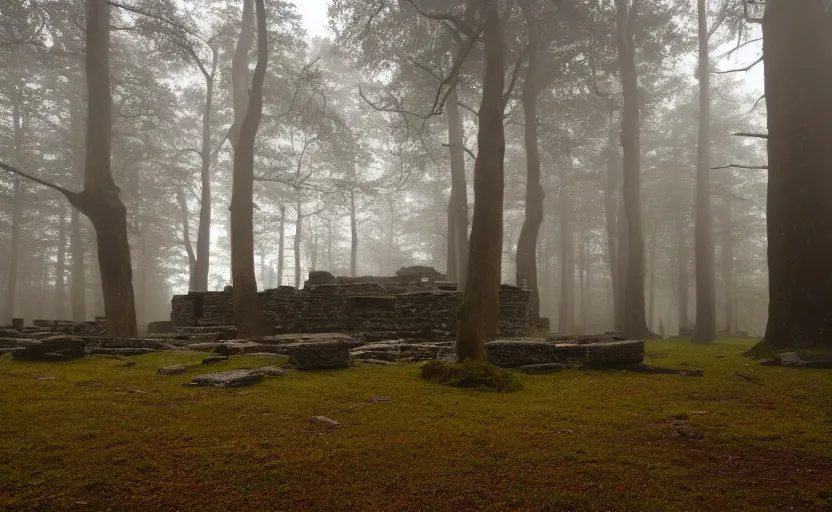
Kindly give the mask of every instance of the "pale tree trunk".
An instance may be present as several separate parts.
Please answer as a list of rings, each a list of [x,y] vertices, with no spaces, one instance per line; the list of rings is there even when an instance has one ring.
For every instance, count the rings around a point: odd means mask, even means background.
[[[332,220],[330,216],[327,225],[327,251],[326,255],[327,261],[327,270],[333,273],[332,245],[333,238],[332,229]]]
[[[621,316],[622,296],[621,292],[622,285],[618,270],[618,252],[619,248],[617,222],[618,208],[619,210],[618,197],[620,190],[620,171],[618,153],[616,142],[619,130],[615,123],[615,110],[611,107],[609,113],[608,139],[606,153],[606,185],[604,191],[604,206],[607,241],[607,259],[612,287],[612,299],[614,324],[618,329],[623,323]]]
[[[65,275],[66,233],[66,214],[65,210],[61,210],[60,215],[60,219],[58,227],[59,231],[56,261],[55,272],[54,306],[55,310],[55,318],[61,320],[65,318]]]
[[[210,73],[203,70],[204,77],[206,84],[206,95],[203,113],[202,126],[201,167],[200,173],[201,185],[199,223],[197,235],[197,242],[195,274],[192,280],[195,284],[195,290],[203,292],[208,290],[208,280],[210,264],[211,227],[212,207],[211,182],[211,121],[215,78],[218,61],[218,52],[212,48],[212,65]]]
[[[572,332],[574,324],[574,249],[572,228],[570,218],[572,206],[569,195],[568,173],[566,164],[562,164],[559,174],[559,185],[560,239],[561,255],[560,259],[561,281],[559,308],[559,331],[563,333]]]
[[[446,275],[447,279],[451,282],[458,282],[458,267],[457,258],[454,210],[453,205],[453,195],[448,200],[447,215],[447,226]]]
[[[245,117],[249,101],[248,56],[253,40],[253,20],[254,0],[243,0],[241,31],[232,60],[232,78],[234,118],[228,137],[234,151],[237,150],[242,122]]]
[[[278,252],[277,283],[277,287],[282,286],[283,282],[284,264],[285,236],[285,206],[280,204],[279,240]]]
[[[81,221],[78,210],[72,208],[70,219],[70,253],[72,262],[71,267],[71,277],[70,290],[72,309],[72,320],[77,322],[86,321],[86,283],[85,252],[84,241],[81,228]],[[72,134],[72,157],[73,173],[77,184],[82,184],[85,165],[84,143],[83,134],[85,130],[85,120],[79,107],[71,104],[70,111],[70,127]]]
[[[460,309],[456,348],[458,360],[485,360],[485,344],[496,337],[498,325],[503,236],[504,160],[505,152],[503,89],[505,85],[504,37],[498,2],[491,0],[484,3],[484,22],[485,72],[482,84],[482,99],[479,117],[478,146],[479,150],[474,172],[474,185],[475,201],[469,252],[469,262],[463,301]]]
[[[351,235],[350,262],[350,277],[356,277],[357,271],[357,260],[358,238],[356,212],[355,193],[354,188],[350,188],[350,213]]]
[[[768,190],[767,213],[769,284],[769,316],[764,341],[771,349],[802,348],[832,349],[832,312],[828,306],[832,301],[832,149],[832,57],[832,11],[827,0],[804,0],[800,2],[781,0],[768,0],[763,21],[763,52],[765,56],[765,89],[768,117]]]
[[[538,37],[534,3],[530,0],[524,0],[520,2],[528,34],[527,52],[529,57],[522,93],[522,100],[525,122],[524,136],[527,165],[527,177],[525,201],[525,215],[518,242],[516,258],[516,282],[519,286],[524,283],[531,292],[531,307],[533,319],[539,316],[539,296],[537,274],[537,243],[540,226],[543,220],[543,204],[545,196],[540,180],[541,165],[538,144],[537,108],[538,92],[537,76],[538,66]]]
[[[630,0],[616,0],[616,17],[618,56],[622,81],[624,102],[622,120],[621,142],[623,149],[623,200],[628,227],[628,269],[624,283],[624,333],[630,337],[636,339],[650,336],[645,317],[644,277],[645,269],[644,246],[640,194],[640,107],[634,41],[635,9],[630,6]]]
[[[648,328],[653,329],[655,325],[655,318],[656,282],[656,269],[657,227],[654,221],[652,228],[650,239],[650,262],[649,285],[649,306],[647,320]]]
[[[248,108],[241,126],[238,146],[234,155],[233,183],[231,207],[231,243],[233,294],[235,317],[239,336],[243,338],[254,338],[262,335],[262,325],[254,266],[253,213],[254,152],[257,133],[261,119],[263,99],[263,88],[268,60],[266,14],[263,0],[256,0],[257,10],[257,64],[253,75]]]
[[[189,290],[192,291],[196,290],[196,274],[195,270],[197,262],[196,254],[195,256],[190,236],[190,217],[184,191],[180,190],[177,194],[177,199],[179,204],[182,217],[183,243],[188,258],[189,270]]]
[[[467,186],[464,148],[464,133],[456,88],[454,88],[447,97],[446,110],[449,138],[449,148],[451,168],[451,197],[449,205],[449,222],[452,227],[453,236],[449,236],[449,244],[453,242],[453,260],[456,268],[453,274],[460,290],[464,290],[467,272],[469,243],[468,238],[468,209]],[[451,261],[449,252],[449,262]]]
[[[297,290],[300,288],[301,278],[301,244],[303,232],[302,231],[302,203],[300,197],[300,189],[298,189],[298,198],[296,204],[296,214],[295,233],[293,243],[294,265],[294,286]]]
[[[261,244],[260,253],[260,278],[262,285],[262,289],[268,289],[267,274],[265,258],[265,247]]]
[[[625,329],[625,315],[624,306],[626,298],[625,292],[629,269],[629,247],[628,224],[624,204],[621,200],[617,217],[617,269],[619,280],[619,285],[616,291],[618,299],[615,302],[616,313],[615,318],[619,321],[615,325],[615,330],[623,333]]]
[[[678,299],[677,300],[680,331],[688,328],[689,321],[688,317],[689,301],[689,281],[688,266],[689,256],[687,248],[686,225],[686,215],[680,209],[677,219],[677,253],[676,257],[678,285],[677,286]]]
[[[734,307],[735,305],[734,253],[733,232],[732,207],[730,198],[727,197],[723,199],[721,221],[722,241],[721,245],[722,267],[722,277],[724,289],[725,309],[725,331],[728,336],[733,335],[736,331]]]
[[[586,279],[588,270],[587,265],[586,231],[582,229],[579,248],[579,271],[580,293],[580,312],[578,330],[581,332],[585,332],[587,325],[587,296]]]
[[[2,321],[7,323],[15,316],[19,273],[20,247],[20,240],[24,211],[24,198],[25,188],[21,177],[14,176],[14,191],[12,201],[12,218],[8,275],[5,302],[5,310]],[[23,158],[23,91],[23,84],[21,83],[14,88],[15,98],[13,109],[14,150],[15,164],[21,167],[24,165]]]
[[[699,60],[698,72],[700,89],[699,135],[697,159],[695,250],[696,320],[694,335],[692,341],[696,343],[710,343],[716,339],[716,316],[713,227],[710,191],[710,80],[707,17],[707,0],[697,0],[698,10]]]
[[[318,234],[317,230],[312,231],[311,255],[310,253],[311,265],[310,270],[317,270],[318,246]]]

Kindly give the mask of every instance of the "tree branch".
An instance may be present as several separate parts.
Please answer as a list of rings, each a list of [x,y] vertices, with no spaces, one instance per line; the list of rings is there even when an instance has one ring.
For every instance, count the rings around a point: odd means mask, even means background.
[[[408,2],[418,13],[427,18],[434,20],[448,22],[452,24],[457,30],[470,38],[474,38],[478,37],[477,31],[468,26],[460,16],[448,13],[429,13],[417,6],[414,0],[408,0]]]
[[[756,166],[736,164],[729,164],[729,165],[714,167],[710,168],[713,170],[729,169],[732,168],[750,170],[767,170],[769,166]]]
[[[477,159],[477,156],[468,148],[464,146],[458,146],[445,143],[443,143],[442,146],[445,147],[464,150],[469,156],[475,160]]]
[[[763,62],[765,56],[761,56],[755,61],[747,66],[743,68],[734,69],[730,70],[719,70],[711,71],[711,74],[726,74],[740,72],[746,72],[750,70],[757,65]]]
[[[756,133],[742,132],[731,134],[734,136],[745,137],[758,138],[767,139],[769,138],[768,134]]]
[[[523,51],[519,54],[513,70],[511,79],[509,83],[508,87],[503,96],[503,108],[505,109],[509,101],[514,88],[519,77],[519,72],[522,65],[525,60],[527,55],[527,51]]]
[[[7,164],[3,162],[0,162],[0,168],[21,177],[46,187],[51,188],[59,192],[66,197],[67,200],[74,206],[80,210],[78,207],[78,201],[80,194],[69,190],[60,186],[33,176],[22,171],[13,166]]]

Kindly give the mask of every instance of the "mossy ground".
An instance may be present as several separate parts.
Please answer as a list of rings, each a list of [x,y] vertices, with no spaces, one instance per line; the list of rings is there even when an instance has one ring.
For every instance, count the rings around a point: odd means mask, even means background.
[[[69,363],[22,363],[0,358],[0,510],[196,510],[354,510],[393,511],[542,510],[637,511],[832,510],[832,371],[761,367],[739,354],[751,347],[751,341],[724,341],[705,348],[680,341],[648,342],[650,364],[680,368],[703,368],[705,377],[574,371],[538,376],[517,374],[524,390],[516,393],[486,393],[435,385],[419,378],[417,365],[382,367],[360,365],[343,371],[296,373],[248,388],[231,390],[182,387],[199,368],[179,376],[156,376],[156,369],[166,364],[199,362],[201,355],[170,353],[133,358],[134,367],[116,367],[118,360],[96,357]],[[258,358],[239,357],[212,369],[274,364]],[[331,431],[306,420],[322,414],[343,423],[343,428]],[[703,439],[680,436],[674,423],[682,421]],[[350,408],[375,396],[389,396],[391,401]]]
[[[420,374],[424,380],[441,384],[452,387],[471,389],[480,391],[501,392],[516,392],[522,390],[522,385],[515,374],[509,371],[496,367],[485,362],[469,361],[460,364],[440,361],[430,361],[421,365]]]

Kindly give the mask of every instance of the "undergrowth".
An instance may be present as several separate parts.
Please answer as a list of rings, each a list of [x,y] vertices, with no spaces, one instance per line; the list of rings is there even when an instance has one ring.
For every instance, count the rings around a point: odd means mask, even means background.
[[[480,391],[507,392],[516,392],[522,390],[522,385],[514,374],[485,362],[471,361],[466,361],[462,363],[452,363],[440,361],[430,361],[420,366],[420,375],[424,380],[452,387],[474,389]]]

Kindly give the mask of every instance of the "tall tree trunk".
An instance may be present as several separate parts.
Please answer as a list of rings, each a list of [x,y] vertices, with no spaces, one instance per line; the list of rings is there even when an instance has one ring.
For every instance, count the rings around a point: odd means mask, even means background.
[[[678,304],[679,328],[680,332],[687,329],[689,325],[688,313],[689,305],[689,281],[688,266],[689,256],[687,248],[686,225],[686,216],[680,208],[677,219],[677,252],[676,259],[677,269],[678,287],[677,291],[678,295],[677,306]]]
[[[312,231],[311,257],[311,265],[310,270],[317,270],[318,248],[318,242],[319,236],[317,230]]]
[[[297,216],[295,226],[295,235],[293,239],[294,269],[294,286],[296,289],[300,289],[301,277],[301,245],[303,233],[302,228],[302,203],[300,199],[300,191],[298,188],[298,199],[296,205]]]
[[[84,184],[84,191],[69,200],[91,220],[96,232],[99,265],[108,335],[114,337],[136,337],[137,333],[135,301],[132,280],[131,254],[127,234],[127,210],[119,195],[119,188],[114,184],[111,168],[112,102],[109,71],[109,6],[106,0],[88,0],[88,15],[86,31],[86,71],[88,90],[88,114]]]
[[[644,277],[645,271],[644,245],[641,212],[640,189],[640,107],[634,41],[634,34],[636,11],[634,7],[630,7],[630,0],[616,0],[616,15],[618,56],[622,80],[624,101],[622,119],[621,143],[623,148],[623,199],[628,225],[628,268],[625,285],[624,322],[624,333],[635,339],[649,337],[650,333],[645,320]]]
[[[72,208],[70,215],[70,236],[71,274],[70,291],[72,307],[72,320],[77,322],[86,321],[86,283],[85,252],[84,241],[81,228],[81,221],[78,210]],[[85,120],[79,106],[70,105],[70,122],[73,172],[76,184],[80,185],[83,181],[85,165],[85,153],[84,144]]]
[[[619,285],[616,291],[618,295],[614,305],[616,309],[615,317],[618,322],[615,326],[615,330],[623,333],[625,330],[625,303],[626,299],[625,292],[628,280],[629,264],[629,246],[628,223],[623,199],[619,205],[619,209],[617,217],[617,269],[619,280]]]
[[[179,204],[182,217],[183,241],[184,246],[188,258],[189,270],[189,290],[192,291],[196,290],[196,271],[197,259],[193,249],[190,237],[190,218],[184,190],[179,190],[177,194],[177,199]]]
[[[456,241],[454,209],[453,204],[453,195],[448,200],[447,215],[447,227],[446,276],[450,282],[458,282],[459,277],[458,272],[457,254]]]
[[[698,11],[699,60],[698,71],[700,90],[699,135],[697,161],[695,248],[696,319],[695,331],[692,341],[696,343],[710,343],[716,339],[715,280],[714,261],[713,223],[710,190],[710,82],[707,16],[707,0],[697,0]]]
[[[722,232],[721,254],[722,258],[722,277],[724,289],[725,309],[725,332],[729,337],[735,333],[736,327],[734,322],[735,318],[734,309],[735,304],[734,273],[734,257],[732,215],[732,207],[730,198],[727,197],[723,199],[721,224]]]
[[[559,308],[559,323],[558,330],[563,333],[572,332],[574,325],[574,248],[572,227],[570,218],[572,206],[569,196],[569,188],[567,164],[562,164],[559,174],[560,231],[561,263],[561,282]]]
[[[655,318],[656,282],[656,266],[657,228],[654,222],[653,224],[650,239],[650,263],[649,286],[649,305],[647,321],[648,327],[652,330],[655,324]]]
[[[475,202],[470,243],[468,272],[462,305],[459,312],[459,322],[456,347],[458,360],[475,360],[480,361],[485,359],[485,343],[494,339],[497,333],[503,238],[504,161],[505,151],[503,90],[505,85],[504,37],[498,2],[491,0],[484,3],[484,20],[485,72],[482,85],[482,99],[479,118],[478,145],[479,151],[475,166],[474,177]]]
[[[586,329],[587,323],[587,303],[586,298],[587,292],[585,279],[587,275],[587,257],[586,238],[587,234],[585,230],[581,230],[579,250],[579,264],[580,302],[580,312],[578,326],[578,331],[583,333]]]
[[[242,20],[240,36],[237,42],[232,61],[232,78],[234,118],[228,137],[234,151],[237,150],[242,122],[245,117],[249,101],[249,82],[248,78],[249,52],[253,38],[253,20],[254,0],[243,0]]]
[[[60,215],[60,219],[58,227],[59,232],[55,271],[55,281],[54,298],[55,318],[61,320],[65,318],[65,270],[66,236],[66,214],[65,210],[61,210]]]
[[[357,260],[358,238],[356,212],[355,193],[354,188],[350,188],[350,213],[351,235],[350,262],[350,277],[356,277],[357,269]]]
[[[239,142],[234,157],[233,183],[231,207],[231,249],[234,310],[238,334],[242,339],[262,336],[262,326],[254,265],[253,216],[253,190],[254,154],[256,138],[261,118],[263,99],[263,88],[268,60],[266,13],[263,0],[256,0],[257,14],[257,43],[258,57],[252,80],[248,107],[240,131]]]
[[[525,215],[518,241],[516,259],[516,283],[521,286],[524,282],[531,293],[531,307],[533,318],[539,316],[539,296],[537,274],[537,243],[540,226],[543,220],[543,204],[545,196],[540,180],[541,165],[538,144],[537,108],[538,90],[537,75],[538,69],[538,36],[534,3],[529,0],[524,0],[520,2],[528,34],[527,52],[529,57],[522,93],[522,100],[525,122],[524,134],[527,166],[527,177],[525,201]]]
[[[278,287],[282,286],[283,282],[284,264],[285,238],[285,206],[281,204],[280,207],[279,240],[278,253],[278,263],[277,274],[278,272],[277,283]]]
[[[201,168],[200,174],[201,178],[201,189],[199,223],[197,235],[197,244],[195,274],[194,282],[196,291],[204,292],[208,290],[208,280],[210,264],[211,227],[212,209],[211,180],[211,121],[215,78],[218,61],[218,52],[212,49],[212,65],[210,73],[203,72],[206,85],[206,94],[203,114],[202,127]]]
[[[21,177],[14,176],[14,191],[12,201],[12,218],[8,275],[5,302],[5,310],[3,316],[0,320],[7,323],[15,316],[19,275],[20,245],[21,226],[23,221],[25,188]],[[22,112],[23,106],[23,84],[19,83],[15,88],[15,95],[13,109],[13,124],[15,164],[23,168],[23,116]]]
[[[607,241],[607,259],[612,287],[612,295],[614,324],[617,329],[624,324],[621,315],[622,285],[618,270],[619,263],[618,258],[619,243],[618,239],[617,218],[619,206],[617,198],[620,192],[620,171],[617,145],[616,140],[619,133],[619,128],[615,123],[615,110],[611,106],[608,117],[608,139],[606,153],[606,185],[604,191],[604,205]]]
[[[459,290],[464,290],[467,275],[469,243],[468,236],[468,205],[464,147],[464,131],[458,101],[458,95],[455,86],[449,94],[446,103],[446,112],[449,136],[449,148],[451,167],[451,181],[450,220],[454,233],[452,239],[455,253],[454,260],[456,267],[455,276]]]
[[[829,308],[832,297],[832,196],[832,65],[832,11],[827,0],[806,0],[802,1],[768,0],[763,22],[763,49],[765,57],[765,89],[768,113],[768,187],[767,214],[769,285],[769,313],[764,342],[772,348],[832,348],[832,313]]]

